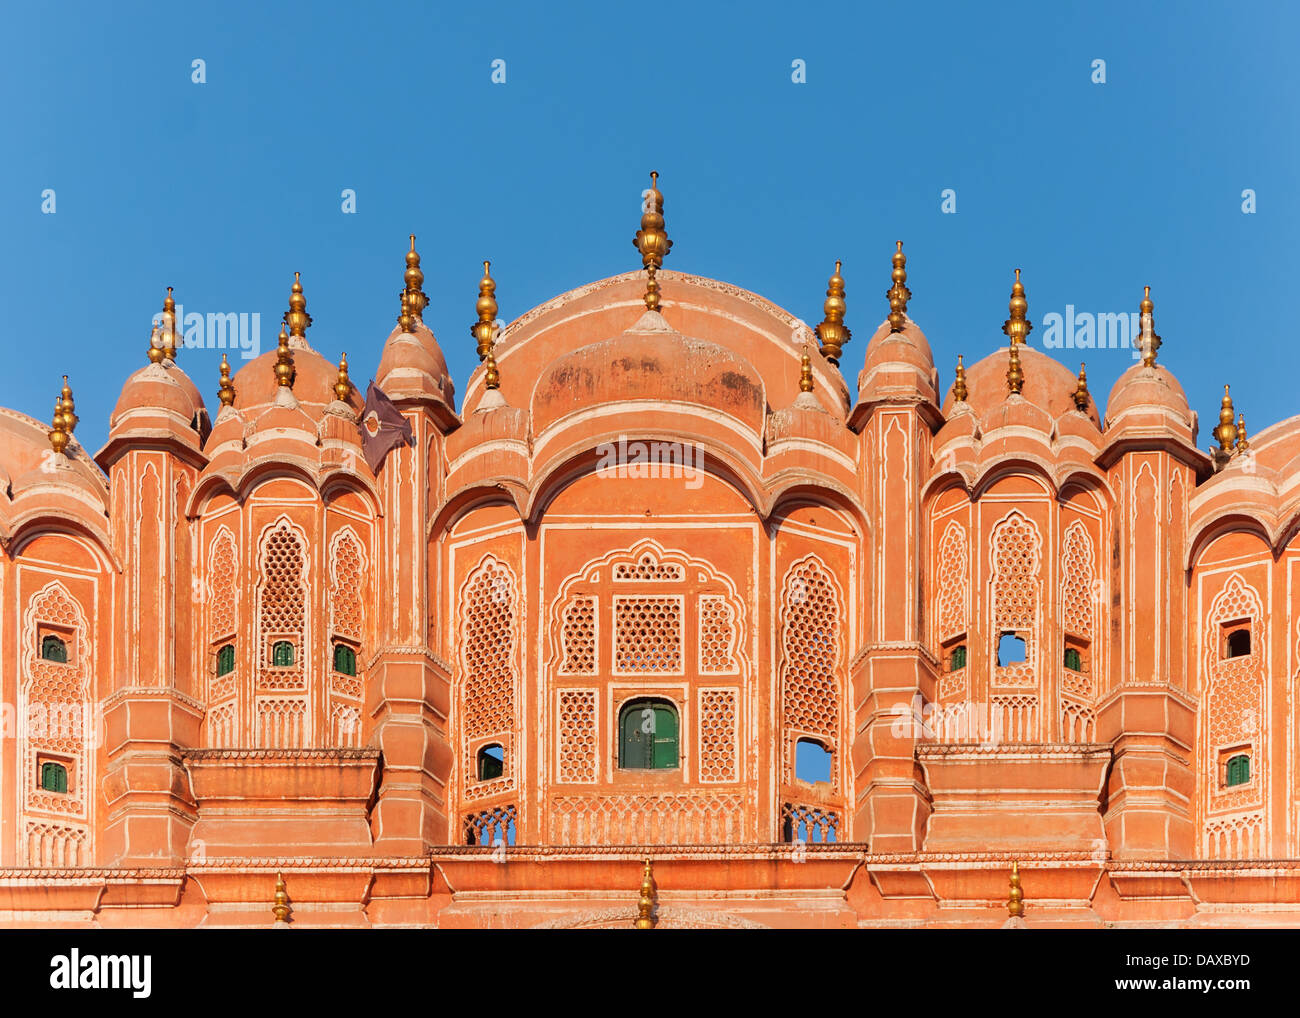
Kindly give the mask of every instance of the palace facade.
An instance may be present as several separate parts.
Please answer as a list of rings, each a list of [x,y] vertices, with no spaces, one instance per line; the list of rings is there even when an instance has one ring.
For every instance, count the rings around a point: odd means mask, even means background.
[[[92,455],[75,440],[76,410],[66,381],[51,425],[0,409],[0,921],[11,925],[564,927],[1001,925],[1022,895],[1028,926],[1300,924],[1300,707],[1292,693],[1300,661],[1300,417],[1248,437],[1226,390],[1210,452],[1197,447],[1198,419],[1163,357],[1149,293],[1141,302],[1140,358],[1100,405],[1073,371],[1026,344],[1032,326],[1017,269],[1003,348],[958,369],[945,391],[924,333],[908,315],[905,255],[897,244],[886,318],[865,343],[851,343],[838,262],[818,328],[738,286],[662,269],[669,245],[656,186],[636,237],[642,269],[572,289],[502,327],[487,264],[473,324],[480,360],[459,404],[439,343],[424,323],[423,277],[412,237],[400,310],[364,398],[340,364],[309,346],[305,289],[296,279],[277,348],[222,376],[213,411],[189,375],[170,294],[141,366],[124,383],[105,447]],[[841,372],[860,366],[854,398]]]

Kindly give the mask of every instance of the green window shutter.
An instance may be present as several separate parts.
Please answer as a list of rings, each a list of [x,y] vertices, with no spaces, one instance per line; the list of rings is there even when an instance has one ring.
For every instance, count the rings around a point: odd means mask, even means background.
[[[953,648],[951,659],[951,670],[958,670],[967,666],[967,648],[964,644]]]
[[[356,676],[356,655],[353,649],[343,644],[336,644],[334,648],[333,661],[333,671],[351,676]]]
[[[42,638],[40,650],[42,659],[59,663],[67,663],[67,650],[65,642],[57,636],[49,635]]]
[[[655,731],[653,739],[652,767],[658,769],[669,769],[678,767],[678,719],[675,711],[667,707],[656,705],[654,709],[655,721]]]
[[[1075,671],[1082,671],[1082,661],[1080,651],[1074,648],[1066,648],[1064,652],[1064,666],[1068,669]]]
[[[294,649],[292,643],[285,641],[278,641],[273,645],[272,652],[272,665],[279,667],[283,667],[292,666],[294,662]]]
[[[1227,785],[1232,786],[1250,783],[1250,759],[1248,755],[1238,755],[1229,760],[1227,766]]]
[[[61,793],[67,793],[67,772],[65,767],[59,764],[46,762],[42,765],[41,776],[41,786],[43,790]]]
[[[636,701],[624,707],[620,721],[620,740],[619,767],[626,769],[669,769],[679,767],[679,725],[676,711],[671,706],[651,701]]]
[[[234,671],[235,665],[235,649],[232,644],[228,644],[221,647],[217,653],[217,676],[223,676]]]

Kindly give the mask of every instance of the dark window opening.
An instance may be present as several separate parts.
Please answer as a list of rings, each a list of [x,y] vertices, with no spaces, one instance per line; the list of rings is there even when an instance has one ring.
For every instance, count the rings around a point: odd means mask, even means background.
[[[1067,647],[1064,652],[1064,667],[1073,671],[1082,671],[1083,662],[1081,653],[1077,648]]]
[[[627,704],[619,715],[619,767],[623,769],[673,769],[679,766],[679,748],[678,743],[679,723],[676,709],[668,702],[660,700],[638,700]]]
[[[233,644],[226,644],[218,650],[216,658],[216,672],[217,676],[223,676],[234,671],[235,665],[235,649]]]
[[[479,781],[486,781],[501,777],[504,771],[504,749],[499,743],[481,747],[477,754],[477,772]]]
[[[40,784],[42,790],[59,793],[67,793],[67,770],[65,766],[57,763],[47,762],[42,764],[40,775]]]
[[[42,638],[40,648],[40,655],[42,659],[59,663],[67,663],[67,646],[64,640],[57,636],[47,635]]]
[[[1247,656],[1251,654],[1251,636],[1249,628],[1241,628],[1229,633],[1226,640],[1225,655],[1228,658]]]
[[[967,665],[967,648],[965,644],[956,646],[952,649],[950,660],[950,670],[955,671],[965,668]]]
[[[811,784],[829,783],[831,779],[832,755],[823,744],[813,739],[801,738],[795,744],[795,779]]]
[[[342,643],[334,645],[333,658],[333,671],[350,676],[356,676],[356,653],[354,649]]]
[[[1003,632],[999,640],[997,654],[997,665],[1000,667],[1016,663],[1026,662],[1027,649],[1025,639],[1012,632]]]
[[[1228,759],[1226,773],[1226,785],[1230,787],[1250,783],[1250,758],[1248,754],[1240,754]]]
[[[276,641],[272,647],[272,665],[278,667],[291,667],[294,663],[294,647],[292,643],[288,641]]]

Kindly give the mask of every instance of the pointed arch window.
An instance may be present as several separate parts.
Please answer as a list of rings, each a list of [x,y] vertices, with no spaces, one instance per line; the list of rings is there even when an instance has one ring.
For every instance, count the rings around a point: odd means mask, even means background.
[[[1231,757],[1227,762],[1226,773],[1226,785],[1230,787],[1248,784],[1250,780],[1250,758],[1248,754],[1239,754]]]
[[[225,644],[218,649],[216,657],[216,673],[218,677],[229,674],[235,670],[235,648],[233,644]]]

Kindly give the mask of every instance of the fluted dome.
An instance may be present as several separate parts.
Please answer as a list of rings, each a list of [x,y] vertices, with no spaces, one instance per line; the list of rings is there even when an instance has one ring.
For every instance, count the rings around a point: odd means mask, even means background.
[[[434,335],[418,318],[408,333],[399,326],[393,329],[385,342],[376,375],[376,384],[390,396],[397,394],[423,394],[437,397],[450,408],[454,407],[455,387],[448,370],[445,358]]]
[[[937,402],[937,373],[928,339],[912,319],[906,317],[902,331],[892,332],[888,319],[880,324],[868,344],[864,365],[858,381],[860,402],[911,394],[918,395],[931,402]]]
[[[1019,357],[1024,380],[1020,396],[1043,412],[1053,422],[1076,410],[1073,400],[1078,381],[1075,373],[1062,363],[1032,347],[1022,344],[1019,348]],[[983,420],[993,411],[1007,401],[1008,394],[1007,377],[1010,348],[1004,347],[966,368],[967,402],[979,419]],[[955,401],[950,385],[942,408],[945,418],[952,413]],[[1094,402],[1090,401],[1086,414],[1100,429],[1100,422]]]
[[[146,365],[135,372],[126,381],[110,418],[110,429],[118,425],[124,417],[135,412],[148,412],[163,411],[172,413],[187,422],[193,422],[204,408],[204,403],[197,387],[184,371],[171,360]]]
[[[1140,363],[1132,366],[1122,374],[1113,387],[1107,400],[1106,417],[1108,425],[1127,411],[1151,408],[1171,411],[1190,427],[1191,415],[1188,401],[1182,387],[1173,374],[1161,365],[1144,366]]]
[[[300,403],[325,405],[333,399],[333,385],[337,380],[338,366],[310,347],[299,342],[292,346],[294,377],[292,388],[295,399]],[[274,348],[250,361],[236,373],[232,381],[235,391],[234,407],[245,410],[274,403],[279,387],[274,371],[278,352]]]

